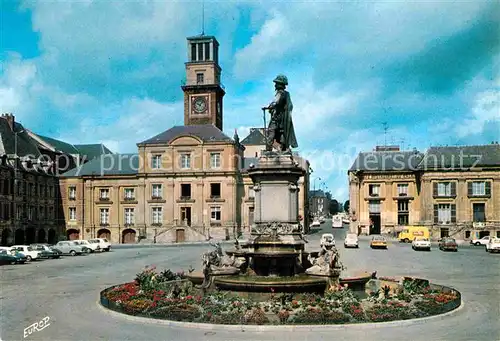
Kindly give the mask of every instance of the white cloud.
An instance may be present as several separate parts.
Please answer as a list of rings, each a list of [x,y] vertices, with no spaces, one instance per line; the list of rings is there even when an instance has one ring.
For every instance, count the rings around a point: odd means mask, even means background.
[[[455,124],[455,130],[459,137],[464,137],[469,135],[481,133],[488,122],[500,122],[500,92],[498,89],[494,89],[482,92],[476,95],[473,107],[471,109],[470,116],[464,120],[462,120]]]

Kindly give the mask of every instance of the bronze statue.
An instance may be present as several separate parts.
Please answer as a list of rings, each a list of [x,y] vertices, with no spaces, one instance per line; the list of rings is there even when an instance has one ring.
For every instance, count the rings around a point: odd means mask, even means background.
[[[288,83],[287,77],[283,75],[278,75],[273,81],[275,84],[276,93],[274,101],[267,106],[262,108],[263,111],[268,110],[271,115],[271,119],[266,134],[266,151],[271,151],[274,143],[278,143],[280,147],[280,151],[290,151],[290,148],[297,148],[298,146],[293,126],[292,115],[293,106],[289,92],[285,90]]]

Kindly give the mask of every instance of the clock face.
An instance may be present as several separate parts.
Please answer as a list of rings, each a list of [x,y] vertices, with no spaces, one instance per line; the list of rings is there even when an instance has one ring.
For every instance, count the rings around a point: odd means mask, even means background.
[[[207,107],[207,104],[205,98],[201,97],[199,97],[195,99],[193,105],[194,109],[197,113],[201,113],[205,111]]]

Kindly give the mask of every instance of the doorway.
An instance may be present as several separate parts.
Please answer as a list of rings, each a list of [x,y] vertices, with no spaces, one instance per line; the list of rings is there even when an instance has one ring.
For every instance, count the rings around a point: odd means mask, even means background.
[[[181,224],[187,223],[187,226],[191,226],[191,207],[181,207]]]
[[[176,243],[180,243],[185,241],[185,230],[183,229],[177,229],[176,232]]]
[[[380,214],[374,214],[370,215],[370,235],[375,234],[380,234],[381,232],[381,219]]]
[[[136,242],[136,234],[135,230],[131,229],[125,229],[122,233],[122,243],[125,244],[132,244]]]

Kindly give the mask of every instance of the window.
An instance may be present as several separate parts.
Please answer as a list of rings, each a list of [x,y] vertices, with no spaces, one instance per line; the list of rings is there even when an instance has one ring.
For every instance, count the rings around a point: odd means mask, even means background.
[[[196,44],[192,44],[191,47],[191,61],[196,61]]]
[[[162,207],[153,207],[152,210],[152,223],[155,224],[161,224],[163,219],[162,214]]]
[[[72,186],[70,187],[69,188],[69,199],[71,200],[75,200],[76,198],[76,187]]]
[[[407,200],[398,200],[398,225],[408,225],[409,223],[409,201]]]
[[[196,74],[197,84],[203,84],[204,82],[204,74],[202,73],[198,73]]]
[[[210,43],[207,42],[203,44],[205,44],[205,59],[206,61],[210,60]]]
[[[199,61],[203,61],[203,43],[196,44],[198,45],[198,55],[197,60]]]
[[[76,207],[70,207],[69,210],[69,220],[71,221],[75,221],[76,219]]]
[[[398,184],[397,186],[397,190],[398,196],[407,196],[408,194],[408,184]]]
[[[125,218],[125,224],[130,225],[134,224],[134,208],[125,208],[124,216]]]
[[[486,194],[485,191],[485,182],[473,182],[472,185],[472,195],[477,196],[483,196]]]
[[[496,237],[499,238],[500,238],[500,230],[496,231]]]
[[[465,239],[470,239],[471,235],[471,231],[465,231]]]
[[[152,198],[156,198],[157,199],[162,198],[162,185],[160,184],[153,184],[152,187]]]
[[[49,219],[54,219],[54,207],[50,206],[48,207],[49,211],[48,215]]]
[[[125,188],[124,191],[124,196],[125,200],[133,200],[135,197],[134,192],[134,188]]]
[[[28,208],[28,220],[32,220],[33,219],[33,215],[34,207],[30,206]]]
[[[438,207],[438,223],[441,224],[449,224],[451,221],[451,205],[449,204],[439,204]]]
[[[211,207],[211,221],[214,222],[220,222],[221,220],[221,207],[219,206],[213,206],[215,207]]]
[[[221,167],[221,154],[219,153],[211,153],[210,156],[210,166],[212,169],[216,169]]]
[[[49,198],[53,198],[54,196],[54,188],[53,186],[49,186],[48,189],[48,196]]]
[[[484,222],[486,221],[485,210],[485,204],[483,203],[474,203],[473,206],[473,222]]]
[[[160,169],[161,167],[161,155],[153,155],[152,157],[151,168],[154,169]]]
[[[210,187],[211,198],[220,198],[221,196],[221,184],[219,183],[212,183],[211,182]]]
[[[109,195],[110,190],[108,189],[100,189],[100,199],[103,200],[109,200]]]
[[[181,184],[181,199],[191,199],[191,184]]]
[[[438,192],[438,196],[451,196],[451,183],[447,182],[443,182],[445,183],[439,183],[437,184]]]
[[[181,159],[180,161],[182,170],[183,169],[187,169],[191,168],[191,155],[187,153],[183,154],[181,154]]]
[[[380,201],[378,200],[371,200],[373,201],[369,201],[369,212],[372,213],[380,213]]]
[[[372,196],[379,196],[380,194],[380,185],[375,185],[371,184],[373,185],[369,185],[369,195]]]
[[[101,208],[100,211],[100,224],[103,225],[108,225],[109,223],[109,209],[107,208]]]

